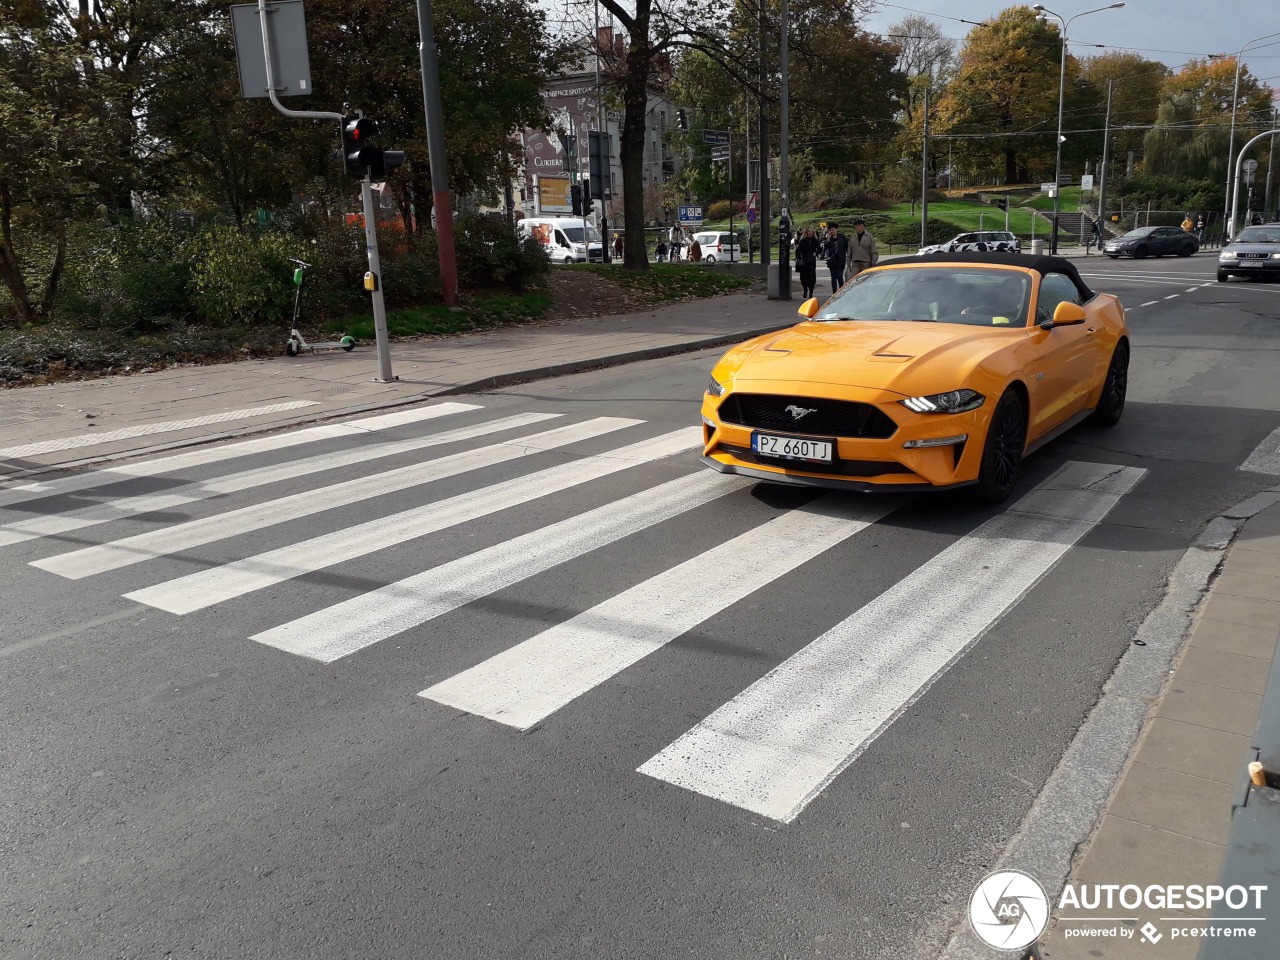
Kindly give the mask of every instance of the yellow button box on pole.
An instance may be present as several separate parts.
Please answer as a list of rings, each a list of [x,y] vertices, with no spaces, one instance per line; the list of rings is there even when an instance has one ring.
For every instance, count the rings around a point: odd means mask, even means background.
[[[373,292],[378,289],[378,277],[371,271],[365,273],[363,283],[365,291]]]

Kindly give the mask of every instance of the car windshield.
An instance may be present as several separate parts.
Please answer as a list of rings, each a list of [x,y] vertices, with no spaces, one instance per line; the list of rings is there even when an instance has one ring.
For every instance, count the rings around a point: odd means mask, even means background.
[[[1129,231],[1122,239],[1139,238],[1148,236],[1158,228],[1150,227],[1145,227]]]
[[[566,226],[561,228],[568,239],[574,243],[583,243],[583,230],[581,225],[575,226]],[[587,225],[587,235],[590,242],[595,243],[600,242],[600,236],[594,227]]]
[[[977,268],[969,270],[950,267],[905,267],[861,274],[824,305],[815,319],[819,321],[924,321],[984,326],[1024,326],[1029,304],[1030,282],[1027,273]]]
[[[1280,224],[1270,227],[1249,227],[1244,229],[1239,233],[1234,242],[1245,243],[1280,243]]]

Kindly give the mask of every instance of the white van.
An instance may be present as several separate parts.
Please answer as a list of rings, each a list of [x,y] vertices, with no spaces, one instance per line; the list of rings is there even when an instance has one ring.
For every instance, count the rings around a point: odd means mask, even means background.
[[[584,223],[581,218],[563,217],[526,217],[518,222],[517,228],[521,236],[531,236],[542,245],[553,262],[569,264],[589,260],[595,262],[603,262],[603,250],[599,233],[588,221],[586,225],[586,242],[584,246]]]

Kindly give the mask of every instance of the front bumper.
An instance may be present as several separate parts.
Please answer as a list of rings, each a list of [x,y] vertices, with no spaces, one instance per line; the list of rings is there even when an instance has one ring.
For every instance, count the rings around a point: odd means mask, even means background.
[[[809,433],[801,430],[768,428],[725,422],[718,414],[719,407],[732,395],[732,389],[719,398],[705,394],[702,407],[704,451],[703,462],[721,472],[798,485],[867,491],[907,491],[966,485],[977,480],[992,404],[990,399],[976,410],[955,414],[918,414],[901,405],[902,395],[876,389],[840,387],[838,400],[872,405],[896,424],[896,431],[887,438],[848,437]],[[752,434],[756,432],[805,438],[836,440],[832,463],[813,463],[759,455],[752,450]],[[817,395],[812,384],[754,381],[737,386],[742,393],[775,395],[783,398],[806,397],[816,402],[838,398]],[[905,443],[964,436],[963,441],[942,446],[908,448]]]

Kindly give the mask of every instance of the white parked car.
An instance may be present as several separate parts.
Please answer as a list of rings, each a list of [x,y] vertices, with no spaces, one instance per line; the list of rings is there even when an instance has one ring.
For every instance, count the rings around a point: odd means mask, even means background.
[[[703,262],[737,262],[741,260],[741,247],[737,234],[724,231],[695,232],[681,249],[680,259],[685,261],[689,260],[689,252],[693,239],[697,240],[701,248]]]
[[[1021,244],[1019,238],[1010,231],[980,231],[961,234],[943,243],[919,248],[918,255],[937,253],[970,252],[1021,252]]]

